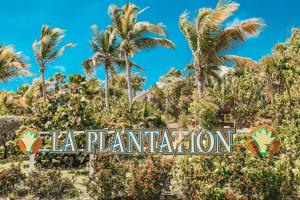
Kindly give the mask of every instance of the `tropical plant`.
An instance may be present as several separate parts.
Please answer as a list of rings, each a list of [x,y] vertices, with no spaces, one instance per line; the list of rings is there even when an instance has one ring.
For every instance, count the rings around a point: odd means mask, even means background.
[[[104,200],[109,199],[125,199],[126,194],[125,190],[126,184],[126,173],[127,169],[124,162],[115,162],[112,158],[114,157],[110,155],[111,156],[99,156],[98,161],[94,161],[95,169],[95,173],[91,176],[88,179],[85,183],[86,188],[89,195],[92,199]]]
[[[111,26],[108,26],[104,32],[100,31],[96,25],[93,25],[92,28],[93,33],[93,37],[90,41],[90,45],[93,51],[94,51],[94,55],[89,59],[85,60],[82,64],[88,76],[93,75],[97,67],[102,64],[104,65],[106,81],[105,86],[105,104],[107,108],[109,105],[109,73],[113,74],[112,75],[112,79],[117,76],[116,70],[116,66],[124,66],[125,61],[121,59],[120,54],[119,48],[119,44],[117,43],[116,32]]]
[[[297,102],[299,102],[299,92],[295,92],[299,89],[299,81],[300,70],[299,66],[300,62],[299,57],[300,33],[300,29],[295,28],[290,32],[292,32],[291,37],[284,42],[285,43],[280,43],[275,46],[271,55],[266,56],[260,61],[262,78],[264,81],[264,92],[266,95],[266,100],[268,104],[268,110],[274,112],[268,114],[275,117],[274,120],[275,122],[280,124],[285,119],[291,120],[293,114],[295,113],[293,108],[297,106]]]
[[[129,190],[133,197],[133,199],[142,200],[162,199],[166,199],[167,194],[170,190],[171,182],[172,178],[172,174],[171,172],[174,165],[172,158],[164,158],[161,156],[151,155],[147,158],[140,160],[134,159],[130,171],[132,175],[129,179]],[[169,199],[177,199],[173,195],[173,197]]]
[[[205,8],[200,9],[197,16],[193,21],[188,19],[188,13],[186,12],[181,15],[179,21],[180,28],[186,39],[192,52],[193,63],[188,65],[188,68],[193,68],[198,84],[198,90],[200,97],[203,97],[205,82],[212,77],[219,81],[219,73],[221,65],[230,65],[232,62],[237,63],[254,62],[250,59],[233,55],[227,55],[226,53],[234,48],[236,44],[244,42],[247,37],[258,34],[260,29],[265,26],[260,19],[254,18],[243,21],[237,25],[232,25],[228,27],[224,27],[224,22],[238,9],[239,4],[229,2],[231,1],[224,1],[220,0],[215,9]]]
[[[131,103],[133,98],[131,78],[131,67],[129,59],[129,56],[132,56],[136,53],[145,49],[153,48],[161,46],[168,48],[175,48],[173,42],[165,38],[166,33],[162,24],[152,24],[148,22],[137,22],[138,15],[142,13],[146,9],[141,10],[135,5],[131,3],[127,3],[127,4],[120,8],[115,5],[111,5],[109,8],[109,13],[113,22],[113,26],[119,36],[120,36],[121,40],[120,48],[122,55],[126,62],[126,70],[128,89],[128,98]],[[156,34],[164,38],[155,38],[148,35],[150,33]]]
[[[64,36],[64,30],[63,30],[59,28],[52,28],[46,25],[43,25],[41,31],[41,35],[39,41],[35,40],[32,45],[33,50],[36,60],[40,67],[41,76],[42,80],[42,91],[44,102],[46,99],[45,76],[45,71],[48,63],[52,62],[54,60],[58,57],[61,56],[66,48],[74,47],[75,45],[74,43],[70,43],[61,47],[57,49],[59,43],[63,40]]]
[[[21,54],[22,53],[16,52],[15,51],[12,45],[6,46],[0,44],[0,82],[6,82],[10,79],[17,76],[24,75],[31,75],[31,74],[27,69],[28,65],[26,64],[24,59]]]
[[[240,135],[234,138],[234,151],[233,155],[226,155],[218,157],[210,156],[201,156],[197,155],[193,156],[188,156],[178,160],[176,164],[176,170],[174,170],[177,179],[185,200],[186,199],[255,199],[259,200],[264,199],[297,199],[295,189],[296,184],[295,179],[291,180],[292,176],[288,173],[284,171],[287,166],[279,163],[281,159],[279,156],[257,157],[253,156],[246,148],[246,140],[244,135]],[[289,187],[285,187],[288,183]]]
[[[196,125],[200,125],[201,128],[212,130],[212,129],[216,128],[217,124],[218,114],[219,107],[215,104],[204,99],[196,99],[190,104],[189,111],[190,111],[192,116],[195,121]]]
[[[54,130],[52,129],[65,130],[70,129],[77,130],[94,129],[98,127],[95,119],[98,112],[103,109],[102,100],[99,95],[100,91],[99,84],[100,84],[99,80],[95,79],[86,80],[86,77],[77,74],[75,75],[69,76],[69,78],[60,88],[59,92],[53,94],[48,96],[48,101],[46,102],[40,101],[34,98],[35,99],[30,106],[30,114],[26,119],[25,125],[34,127],[39,130]],[[36,155],[36,162],[38,166],[47,167],[53,166],[54,167],[76,167],[86,163],[85,159],[86,155],[79,154],[67,155],[49,154],[42,152]],[[85,144],[84,137],[78,137],[78,147],[81,148]]]

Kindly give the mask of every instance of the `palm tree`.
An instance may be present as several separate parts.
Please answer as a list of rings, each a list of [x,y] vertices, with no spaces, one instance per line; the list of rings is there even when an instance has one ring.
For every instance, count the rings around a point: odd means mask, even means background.
[[[140,10],[137,6],[131,3],[127,3],[127,4],[120,8],[115,5],[111,5],[109,8],[109,13],[113,22],[113,26],[117,33],[121,39],[120,50],[121,48],[122,56],[126,62],[126,70],[128,89],[128,98],[131,103],[133,96],[132,92],[131,75],[131,68],[129,58],[129,56],[133,56],[135,53],[147,48],[153,48],[161,46],[169,48],[176,48],[172,41],[166,39],[166,33],[163,24],[152,24],[148,22],[137,22],[137,16],[145,10]],[[164,38],[156,38],[149,36],[149,33],[156,34]]]
[[[112,27],[108,26],[104,32],[101,32],[96,25],[93,25],[92,28],[93,33],[93,37],[90,41],[90,45],[93,51],[94,51],[94,55],[89,59],[85,60],[82,64],[85,70],[87,75],[89,76],[93,75],[97,67],[103,64],[105,71],[106,78],[105,91],[105,104],[107,108],[109,105],[109,71],[112,75],[116,75],[116,65],[122,65],[123,62],[120,58],[119,45],[116,39],[116,33]]]
[[[214,77],[218,79],[220,67],[222,65],[229,65],[233,63],[239,63],[252,62],[251,59],[233,55],[226,55],[227,51],[234,49],[238,43],[241,43],[245,41],[247,37],[257,35],[260,29],[265,26],[261,19],[254,18],[243,21],[239,24],[230,26],[225,28],[224,22],[238,9],[239,4],[226,2],[220,0],[215,9],[204,8],[199,10],[197,17],[193,20],[188,20],[188,13],[184,12],[180,17],[179,22],[180,28],[185,37],[192,52],[193,62],[190,66],[194,69],[198,85],[198,90],[200,97],[204,97],[204,90],[205,80],[209,79],[209,77]]]
[[[36,60],[40,67],[40,69],[42,80],[43,96],[44,102],[46,99],[45,76],[45,71],[48,63],[52,62],[54,60],[58,57],[62,55],[65,49],[65,48],[74,47],[75,45],[74,43],[70,43],[59,48],[57,48],[59,43],[61,42],[64,37],[64,30],[63,30],[59,28],[52,28],[46,25],[43,25],[41,31],[41,35],[39,41],[35,40],[32,45],[32,46]]]
[[[10,79],[17,76],[24,75],[28,75],[32,74],[30,72],[26,70],[28,65],[26,64],[25,63],[24,59],[19,52],[15,52],[13,46],[9,45],[10,46],[5,46],[0,44],[0,82],[6,82]]]
[[[65,83],[65,80],[66,76],[59,72],[60,73],[56,73],[54,76],[49,79],[52,83],[54,87],[54,90],[56,93],[59,92],[60,88],[61,85]]]

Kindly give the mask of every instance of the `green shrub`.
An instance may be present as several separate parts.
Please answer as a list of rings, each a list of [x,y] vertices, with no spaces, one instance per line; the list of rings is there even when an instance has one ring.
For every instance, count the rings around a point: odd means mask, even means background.
[[[75,188],[74,184],[74,180],[72,180],[68,178],[62,177],[62,173],[60,171],[56,170],[48,170],[50,171],[33,172],[27,179],[25,183],[26,187],[28,187],[28,190],[31,195],[42,199],[61,199],[65,197],[74,197],[78,195],[77,189]]]
[[[274,200],[279,199],[297,199],[297,183],[293,177],[292,172],[288,166],[287,162],[282,162],[279,156],[271,156],[261,157],[253,155],[247,149],[245,140],[240,138],[235,138],[234,145],[235,151],[233,155],[226,155],[218,157],[212,156],[186,156],[178,161],[176,170],[176,179],[180,189],[185,199],[255,199],[266,200],[270,199]]]
[[[131,196],[135,199],[146,200],[161,199],[164,194],[170,190],[172,174],[171,172],[173,164],[173,159],[169,160],[164,159],[160,156],[150,155],[149,159],[141,160],[134,160],[131,169],[131,176],[129,186],[129,196]]]
[[[99,162],[94,161],[95,167],[95,173],[91,176],[88,179],[85,183],[86,188],[89,195],[92,199],[104,200],[111,199],[115,199],[124,197],[125,193],[125,187],[126,171],[122,164],[123,163],[117,163],[111,160],[111,156],[107,156],[100,158]]]
[[[3,147],[3,158],[5,159],[8,157],[10,149],[11,150],[13,150],[12,146],[14,146],[12,141],[15,139],[16,135],[15,133],[17,129],[21,126],[22,121],[22,117],[12,116],[0,116],[0,147]]]
[[[25,175],[21,172],[20,165],[16,166],[12,165],[9,170],[4,170],[0,172],[0,197],[6,197],[15,190],[16,186],[17,186],[25,179]]]
[[[199,100],[195,100],[191,103],[189,108],[189,112],[191,112],[193,119],[198,126],[199,124],[202,128],[207,129],[213,129],[217,126],[218,120],[217,122],[218,116],[217,118],[218,114],[219,107],[215,104],[203,99]]]

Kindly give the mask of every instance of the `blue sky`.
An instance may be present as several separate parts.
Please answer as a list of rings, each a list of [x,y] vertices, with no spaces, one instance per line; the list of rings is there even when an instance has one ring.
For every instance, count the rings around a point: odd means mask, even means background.
[[[16,78],[8,82],[0,84],[0,89],[15,90],[20,84],[31,83],[33,79],[40,76],[38,66],[35,62],[35,60],[32,50],[32,42],[39,38],[41,26],[47,24],[53,27],[59,27],[66,30],[66,36],[63,43],[73,42],[78,43],[76,47],[65,51],[64,55],[48,66],[46,74],[46,78],[50,77],[56,72],[62,71],[67,75],[78,73],[84,74],[81,64],[84,59],[92,55],[88,42],[92,35],[90,26],[96,24],[103,29],[111,22],[107,12],[107,7],[113,3],[120,6],[128,2],[127,0],[42,0],[10,0],[1,2],[0,23],[0,43],[9,44],[13,44],[17,51],[21,51],[28,59],[28,61],[31,65],[30,69],[34,74],[32,77]],[[134,58],[135,62],[147,70],[141,74],[147,77],[147,82],[143,88],[147,88],[156,83],[160,76],[168,72],[171,66],[177,69],[183,69],[185,65],[191,61],[191,54],[187,44],[178,26],[178,18],[180,14],[186,10],[195,15],[197,10],[202,7],[215,7],[217,0],[130,0],[141,8],[150,7],[140,16],[140,20],[155,23],[161,22],[167,26],[168,38],[172,40],[176,45],[176,50],[165,49],[161,48],[156,49],[137,54]],[[276,43],[284,41],[290,34],[290,29],[294,27],[300,27],[300,1],[296,0],[276,0],[272,1],[250,0],[236,0],[240,5],[239,10],[228,20],[227,24],[235,23],[248,18],[259,17],[263,19],[268,26],[258,37],[251,38],[244,44],[239,47],[232,53],[258,60],[263,56],[270,53],[272,48]],[[96,74],[100,79],[104,79],[103,69],[99,69]]]

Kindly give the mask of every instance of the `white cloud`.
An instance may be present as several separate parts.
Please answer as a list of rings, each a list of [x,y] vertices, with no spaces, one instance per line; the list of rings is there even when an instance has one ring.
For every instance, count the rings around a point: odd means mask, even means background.
[[[54,69],[56,69],[60,71],[61,72],[66,72],[66,68],[63,66],[54,66]]]

